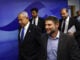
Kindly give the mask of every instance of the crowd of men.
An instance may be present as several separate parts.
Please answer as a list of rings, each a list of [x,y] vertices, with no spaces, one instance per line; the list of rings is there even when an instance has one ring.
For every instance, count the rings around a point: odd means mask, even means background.
[[[33,18],[29,18],[28,12],[27,11],[23,11],[18,14],[18,20],[20,25],[18,37],[19,43],[19,60],[80,60],[80,11],[77,12],[77,16],[73,17],[70,17],[68,13],[68,9],[64,8],[60,10],[61,19],[56,18],[58,17],[52,16],[48,16],[44,19],[38,16],[38,10],[37,8],[33,8],[31,9],[32,17]]]

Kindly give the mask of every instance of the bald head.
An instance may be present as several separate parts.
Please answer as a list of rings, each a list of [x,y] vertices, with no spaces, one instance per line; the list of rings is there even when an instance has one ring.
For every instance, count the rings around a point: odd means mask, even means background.
[[[23,11],[18,14],[18,19],[19,23],[21,26],[22,27],[23,27],[27,24],[29,20],[28,13],[25,11]]]
[[[62,8],[64,9],[61,9],[60,13],[61,11],[61,17],[64,19],[66,19],[68,15],[68,10],[66,8]]]

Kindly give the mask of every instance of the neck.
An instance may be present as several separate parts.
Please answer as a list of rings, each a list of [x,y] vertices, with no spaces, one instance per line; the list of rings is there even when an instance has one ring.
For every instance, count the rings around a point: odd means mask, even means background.
[[[35,17],[33,17],[33,19],[37,18],[37,16]]]
[[[54,38],[57,36],[58,30],[52,34],[51,37]]]
[[[68,16],[67,15],[64,19],[63,17],[63,20],[66,20]]]

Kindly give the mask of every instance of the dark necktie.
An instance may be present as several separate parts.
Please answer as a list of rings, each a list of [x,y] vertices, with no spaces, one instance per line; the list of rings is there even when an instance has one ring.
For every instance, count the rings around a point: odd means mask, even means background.
[[[23,40],[24,36],[24,28],[22,28],[21,35],[21,40]]]
[[[64,32],[65,26],[65,21],[63,21],[62,32]]]
[[[35,26],[35,19],[33,23]]]

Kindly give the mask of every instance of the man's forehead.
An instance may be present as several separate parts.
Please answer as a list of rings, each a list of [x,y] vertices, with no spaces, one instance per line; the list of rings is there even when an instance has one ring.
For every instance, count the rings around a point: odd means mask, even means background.
[[[45,21],[46,24],[50,24],[55,23],[53,21],[49,20]]]

